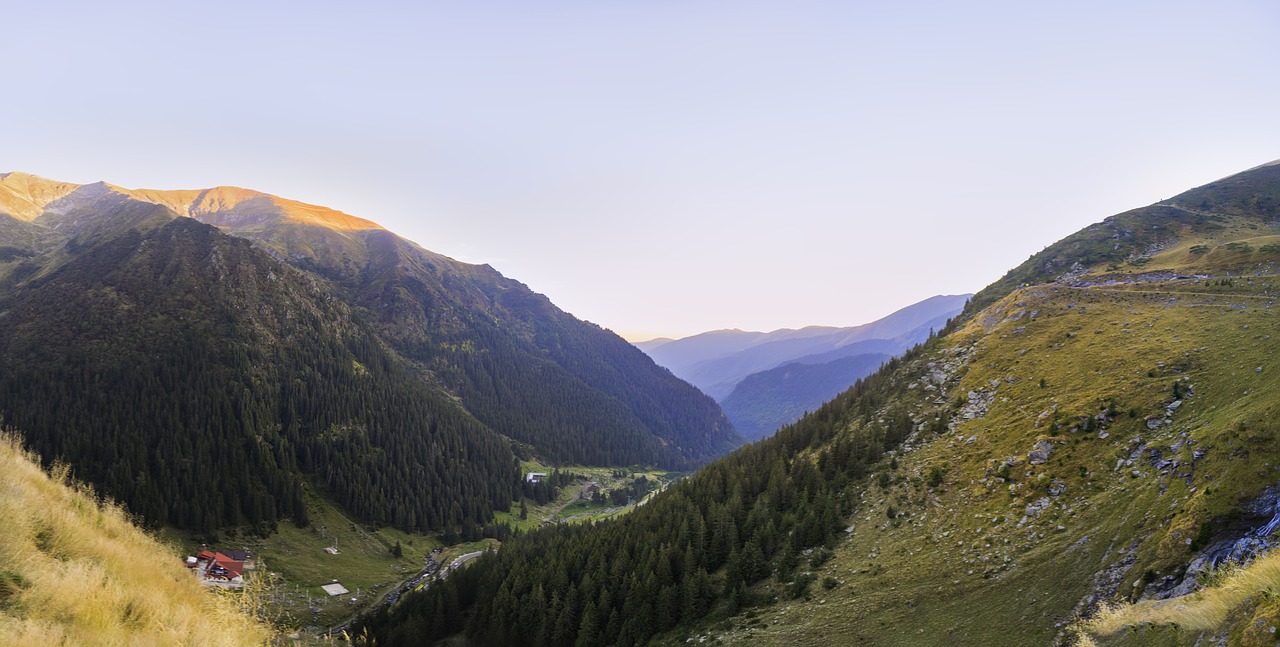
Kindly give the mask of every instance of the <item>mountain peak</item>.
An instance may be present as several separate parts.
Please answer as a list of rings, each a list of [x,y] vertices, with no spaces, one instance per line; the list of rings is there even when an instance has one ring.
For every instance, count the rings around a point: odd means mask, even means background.
[[[7,214],[19,220],[30,222],[41,215],[48,204],[63,197],[80,188],[81,185],[51,180],[40,176],[19,172],[7,172],[0,175],[0,213]]]
[[[44,214],[49,205],[74,193],[76,198],[96,199],[108,193],[118,193],[137,200],[162,205],[181,215],[219,226],[248,226],[282,223],[318,226],[337,231],[358,231],[384,229],[376,223],[325,207],[291,200],[254,190],[231,186],[219,186],[207,189],[183,190],[129,189],[101,181],[84,185],[57,181],[24,172],[11,171],[0,174],[0,212],[25,221],[32,221]]]

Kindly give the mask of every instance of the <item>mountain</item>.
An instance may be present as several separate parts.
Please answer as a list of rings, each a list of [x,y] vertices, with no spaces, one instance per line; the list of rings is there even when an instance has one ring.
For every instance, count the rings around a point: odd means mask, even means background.
[[[1046,248],[979,293],[953,323],[794,424],[703,468],[627,517],[589,527],[553,528],[513,538],[497,553],[362,623],[385,646],[464,633],[475,643],[548,644],[982,645],[1273,645],[1280,620],[1280,570],[1269,550],[1280,525],[1280,439],[1275,407],[1280,394],[1280,320],[1274,309],[1280,242],[1276,229],[1280,163],[1271,163],[1107,219]]]
[[[713,331],[678,340],[660,339],[635,344],[658,362],[717,399],[736,430],[749,440],[757,440],[794,421],[874,371],[888,357],[898,355],[927,338],[962,310],[970,295],[935,296],[867,324],[843,328],[813,326],[797,330],[784,329],[768,333],[729,330]]]
[[[864,353],[816,364],[796,362],[746,376],[721,403],[722,408],[740,433],[753,440],[765,437],[784,425],[795,421],[848,388],[858,380],[873,373],[893,356],[885,353]],[[905,349],[893,348],[891,352],[900,352]]]
[[[0,486],[6,494],[0,500],[5,522],[0,528],[0,552],[5,558],[0,570],[0,644],[11,645],[166,645],[170,644],[219,646],[262,645],[271,637],[272,630],[236,608],[231,597],[211,595],[182,565],[181,557],[135,526],[121,508],[100,500],[91,489],[66,481],[65,466],[52,477],[38,466],[38,457],[24,451],[15,433],[4,431],[0,433]]]
[[[227,187],[197,191],[128,190],[104,183],[79,186],[11,172],[0,177],[0,232],[7,244],[0,260],[0,415],[24,430],[29,445],[48,460],[59,458],[150,522],[207,530],[231,524],[269,524],[280,518],[305,519],[301,490],[314,483],[366,521],[409,529],[472,529],[509,506],[519,482],[516,454],[557,462],[614,465],[646,464],[686,470],[742,443],[715,403],[659,367],[620,337],[558,310],[549,300],[487,266],[467,265],[423,249],[364,219],[252,191]]]
[[[895,340],[902,351],[927,337],[930,328],[941,328],[948,318],[960,312],[970,295],[935,296],[897,311],[871,323],[850,327],[811,326],[797,330],[783,329],[767,333],[732,330],[719,330],[656,344],[652,342],[639,344],[655,361],[719,401],[723,401],[746,376],[791,362],[820,363],[859,353],[853,343],[870,340]]]

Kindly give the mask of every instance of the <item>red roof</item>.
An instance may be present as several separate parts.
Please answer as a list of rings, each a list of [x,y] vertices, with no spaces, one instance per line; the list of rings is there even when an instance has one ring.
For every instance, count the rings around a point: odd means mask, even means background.
[[[206,560],[211,559],[216,555],[212,552],[207,550],[203,550],[196,554],[197,559],[202,560]]]
[[[239,577],[243,574],[244,567],[243,563],[232,559],[219,552],[214,554],[206,568],[205,573],[206,577],[220,579],[230,580]]]

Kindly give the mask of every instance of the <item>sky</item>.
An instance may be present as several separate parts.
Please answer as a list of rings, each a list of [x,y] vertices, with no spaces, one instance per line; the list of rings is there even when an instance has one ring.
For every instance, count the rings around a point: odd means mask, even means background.
[[[810,2],[624,1],[403,2],[59,2],[0,2],[5,94],[0,106],[0,171],[23,171],[70,182],[106,181],[130,188],[175,189],[242,186],[367,217],[437,253],[492,266],[551,298],[559,307],[635,340],[729,328],[756,330],[865,323],[935,294],[974,293],[1040,249],[1090,223],[1280,157],[1279,5],[1269,0],[1197,2]]]

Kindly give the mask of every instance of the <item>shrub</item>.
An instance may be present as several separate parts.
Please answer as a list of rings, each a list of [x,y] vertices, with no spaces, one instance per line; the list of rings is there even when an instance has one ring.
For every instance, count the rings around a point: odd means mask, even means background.
[[[927,479],[927,483],[929,487],[934,488],[942,484],[945,474],[945,470],[940,466],[935,465],[930,468]],[[1004,473],[1000,476],[1007,479],[1008,471],[1008,465],[1002,465]]]

